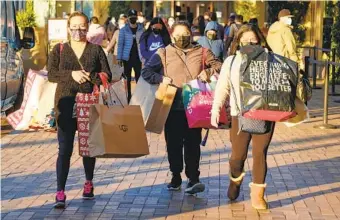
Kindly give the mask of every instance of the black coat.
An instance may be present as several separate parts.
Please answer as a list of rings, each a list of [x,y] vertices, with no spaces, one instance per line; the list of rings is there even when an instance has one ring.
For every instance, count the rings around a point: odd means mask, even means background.
[[[75,102],[75,98],[78,92],[81,93],[91,93],[93,90],[93,84],[101,84],[98,73],[103,72],[107,73],[110,80],[112,76],[106,56],[103,50],[100,46],[89,43],[88,42],[80,59],[80,65],[76,56],[73,50],[69,44],[65,43],[62,47],[58,43],[49,55],[47,71],[48,69],[48,79],[50,82],[57,83],[57,87],[55,97],[55,110],[58,127],[64,128],[72,118],[73,108]],[[81,66],[82,65],[85,71],[90,72],[91,82],[87,82],[79,85],[72,77],[72,71],[81,70]],[[61,47],[63,51],[60,51]]]

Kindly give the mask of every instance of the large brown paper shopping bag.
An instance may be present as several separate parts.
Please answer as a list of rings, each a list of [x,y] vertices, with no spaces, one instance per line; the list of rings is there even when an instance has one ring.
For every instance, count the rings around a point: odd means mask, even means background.
[[[140,105],[143,115],[144,122],[146,130],[152,132],[159,134],[162,133],[163,129],[174,99],[176,94],[176,88],[172,86],[164,84],[156,85],[152,85],[148,83],[141,77],[140,77],[133,95],[130,102],[130,105]]]
[[[124,107],[120,106],[113,106],[109,107],[105,105],[97,104],[90,107],[89,137],[88,141],[89,147],[89,156],[92,157],[129,158],[134,158],[150,154],[149,153],[149,149],[141,111],[139,106],[128,106]]]

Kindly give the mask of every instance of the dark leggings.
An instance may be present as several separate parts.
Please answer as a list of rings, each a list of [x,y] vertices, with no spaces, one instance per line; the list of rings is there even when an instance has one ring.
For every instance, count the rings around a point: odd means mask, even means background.
[[[68,125],[64,128],[58,127],[58,135],[59,149],[57,161],[56,165],[57,175],[57,191],[65,190],[66,181],[67,179],[70,167],[70,162],[73,151],[74,141],[76,129],[76,119],[71,119]],[[96,159],[89,157],[83,157],[83,164],[86,176],[86,180],[92,181],[93,177]]]
[[[265,181],[267,170],[267,162],[266,160],[268,148],[269,146],[274,132],[275,124],[273,126],[272,131],[266,134],[258,135],[253,135],[242,131],[238,134],[239,127],[238,124],[238,117],[232,117],[232,127],[230,131],[230,136],[232,144],[232,152],[230,160],[230,168],[232,176],[236,178],[240,176],[242,172],[244,167],[244,163],[247,157],[248,149],[250,141],[252,140],[253,169],[252,174],[253,182],[257,184],[263,184]]]
[[[178,175],[182,172],[183,168],[183,147],[184,149],[185,173],[188,178],[192,181],[199,181],[199,177],[200,173],[199,169],[200,157],[201,153],[200,148],[200,144],[202,140],[201,133],[202,128],[189,128],[188,124],[184,110],[171,110],[167,119],[164,130],[166,143],[167,144],[168,160],[170,165],[170,169],[173,174]]]

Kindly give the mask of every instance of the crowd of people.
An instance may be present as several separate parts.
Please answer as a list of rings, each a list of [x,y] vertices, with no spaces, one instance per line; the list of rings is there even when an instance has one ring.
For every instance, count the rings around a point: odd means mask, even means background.
[[[55,99],[55,103],[58,131],[59,152],[57,162],[57,191],[55,208],[65,207],[66,196],[65,191],[65,186],[70,166],[70,161],[76,129],[76,119],[73,117],[76,93],[91,93],[95,84],[100,84],[98,72],[106,72],[109,79],[112,75],[109,64],[113,63],[124,67],[123,76],[127,78],[128,90],[128,101],[131,97],[132,68],[134,70],[136,82],[141,77],[151,84],[165,83],[177,87],[177,92],[166,123],[164,132],[172,180],[166,187],[170,190],[180,190],[182,183],[181,173],[184,169],[189,182],[184,192],[191,194],[196,194],[205,190],[205,185],[200,182],[200,173],[199,169],[201,152],[200,145],[202,139],[201,128],[189,128],[184,109],[181,89],[183,84],[196,78],[206,83],[213,74],[220,77],[217,83],[211,116],[211,124],[217,128],[220,111],[229,95],[232,119],[230,134],[232,142],[232,151],[230,161],[230,182],[228,190],[228,196],[232,201],[238,198],[242,182],[245,175],[244,166],[250,141],[252,140],[253,156],[253,180],[250,184],[252,206],[257,209],[267,209],[267,204],[263,197],[266,186],[265,181],[267,169],[266,155],[274,132],[275,123],[273,123],[270,132],[265,134],[255,135],[240,131],[238,127],[238,117],[240,113],[237,106],[241,98],[239,93],[240,83],[240,67],[242,59],[239,50],[243,47],[249,45],[258,45],[297,62],[295,43],[291,28],[292,16],[289,10],[283,9],[278,15],[278,21],[268,29],[267,25],[260,29],[256,17],[245,23],[242,15],[231,13],[225,26],[221,25],[217,20],[216,12],[208,12],[194,19],[192,24],[178,18],[145,18],[143,14],[131,9],[126,15],[122,15],[117,19],[109,17],[104,25],[100,25],[98,18],[94,17],[89,20],[86,15],[81,12],[73,12],[68,19],[68,30],[70,37],[69,43],[57,44],[49,56],[48,63],[48,75],[49,81],[58,83]],[[92,182],[96,158],[84,157],[83,161],[86,177],[83,194],[84,199],[94,199],[94,187]],[[113,60],[107,60],[107,53],[113,53]],[[236,94],[232,95],[231,87],[235,88]]]

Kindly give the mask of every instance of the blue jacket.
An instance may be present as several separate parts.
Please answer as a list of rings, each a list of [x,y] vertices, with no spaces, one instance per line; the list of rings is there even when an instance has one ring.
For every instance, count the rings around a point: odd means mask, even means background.
[[[219,39],[215,40],[209,40],[206,36],[207,31],[212,30],[214,30],[218,32],[218,24],[215,22],[209,22],[206,27],[205,30],[205,36],[200,37],[198,41],[197,41],[202,47],[210,49],[214,54],[214,55],[222,61],[225,56],[226,51],[224,49],[224,45],[223,40]]]
[[[133,42],[133,34],[130,28],[130,25],[128,24],[121,29],[120,28],[118,43],[118,49],[117,60],[123,60],[128,61],[130,57],[130,52],[132,48]],[[137,28],[136,39],[139,56],[141,59],[139,43],[140,39],[140,38],[144,30],[143,31],[143,26],[140,24],[138,24]]]
[[[146,43],[144,36],[146,33],[145,31],[141,38],[140,43],[140,50],[142,58],[145,60],[145,63],[149,60],[154,53],[156,53],[159,48],[164,48],[165,46],[161,35],[156,35],[152,33],[150,33]]]

